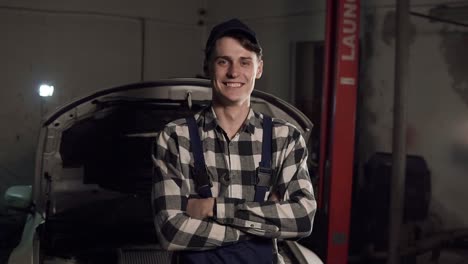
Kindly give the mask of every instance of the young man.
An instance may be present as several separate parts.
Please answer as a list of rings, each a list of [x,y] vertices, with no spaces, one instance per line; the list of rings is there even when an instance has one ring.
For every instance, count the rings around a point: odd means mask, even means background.
[[[258,167],[263,160],[262,151],[267,117],[252,110],[250,106],[250,97],[255,85],[255,81],[261,77],[263,69],[262,50],[254,32],[239,20],[235,19],[221,23],[213,28],[206,44],[204,70],[211,80],[213,90],[212,105],[194,116],[201,143],[202,151],[210,184],[208,197],[202,199],[194,170],[194,154],[197,150],[191,137],[188,120],[182,119],[169,123],[159,135],[155,146],[154,159],[156,170],[153,198],[155,214],[155,224],[160,243],[166,250],[179,251],[180,263],[283,263],[276,246],[276,239],[295,239],[310,235],[316,207],[312,186],[307,166],[307,151],[304,139],[295,127],[279,119],[273,119],[271,126],[271,160],[265,169]],[[267,182],[266,192],[260,193],[259,181]]]

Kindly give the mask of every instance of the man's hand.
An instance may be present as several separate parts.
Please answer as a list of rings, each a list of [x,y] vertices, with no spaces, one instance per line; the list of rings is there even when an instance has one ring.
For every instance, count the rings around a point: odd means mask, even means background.
[[[203,219],[209,217],[213,217],[213,210],[215,199],[212,197],[208,198],[200,199],[192,198],[188,199],[187,208],[186,207],[186,212],[190,217],[198,219]]]

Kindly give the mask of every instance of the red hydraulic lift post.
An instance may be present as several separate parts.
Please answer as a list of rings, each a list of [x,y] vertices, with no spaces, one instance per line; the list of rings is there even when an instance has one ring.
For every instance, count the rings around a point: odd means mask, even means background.
[[[349,234],[350,224],[353,172],[357,92],[359,59],[358,55],[359,41],[360,7],[360,0],[328,0],[327,3],[324,82],[322,101],[321,134],[319,172],[321,179],[319,187],[319,210],[324,210],[327,218],[327,242],[325,262],[332,264],[344,264],[348,262]]]

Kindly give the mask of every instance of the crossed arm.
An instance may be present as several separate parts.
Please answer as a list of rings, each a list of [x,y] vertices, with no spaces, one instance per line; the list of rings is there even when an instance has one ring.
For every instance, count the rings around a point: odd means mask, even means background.
[[[190,217],[198,219],[210,218],[214,217],[214,208],[216,200],[215,198],[211,197],[209,198],[200,198],[202,199],[194,198],[189,198],[187,203],[186,212]],[[272,192],[270,195],[268,200],[276,202],[280,201],[279,195],[275,192]]]

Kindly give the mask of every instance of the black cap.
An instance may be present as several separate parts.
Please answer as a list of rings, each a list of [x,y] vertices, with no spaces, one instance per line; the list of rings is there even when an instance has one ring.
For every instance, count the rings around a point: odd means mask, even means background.
[[[206,43],[206,50],[213,46],[218,39],[224,36],[229,33],[234,32],[238,32],[242,34],[254,44],[259,44],[258,40],[257,40],[255,32],[252,30],[238,19],[232,19],[221,23],[212,28],[210,35]]]

